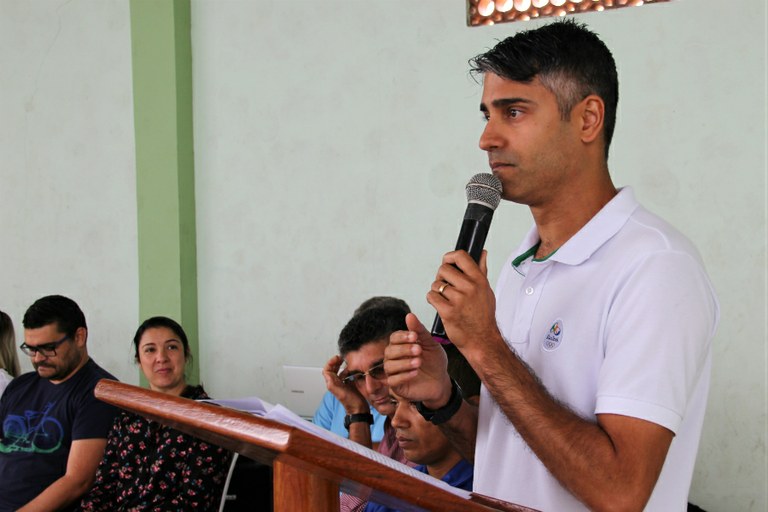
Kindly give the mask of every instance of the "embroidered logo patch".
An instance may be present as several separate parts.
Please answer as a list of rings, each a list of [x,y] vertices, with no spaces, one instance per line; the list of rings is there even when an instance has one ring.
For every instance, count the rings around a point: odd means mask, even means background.
[[[552,325],[545,337],[542,343],[542,348],[546,351],[554,351],[559,347],[562,341],[563,333],[563,323],[561,319],[557,319]]]

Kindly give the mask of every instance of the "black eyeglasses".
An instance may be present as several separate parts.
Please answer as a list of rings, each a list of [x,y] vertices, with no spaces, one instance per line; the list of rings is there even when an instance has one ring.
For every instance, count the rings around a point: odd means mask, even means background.
[[[378,380],[386,377],[384,369],[384,362],[382,361],[381,363],[377,364],[372,367],[366,372],[359,372],[351,373],[342,379],[343,384],[355,384],[359,382],[363,382],[368,374],[373,378]]]
[[[42,354],[45,357],[51,357],[56,356],[56,348],[68,339],[69,339],[69,335],[65,335],[63,338],[57,341],[41,345],[33,346],[24,343],[19,347],[27,356],[34,357],[38,353]]]

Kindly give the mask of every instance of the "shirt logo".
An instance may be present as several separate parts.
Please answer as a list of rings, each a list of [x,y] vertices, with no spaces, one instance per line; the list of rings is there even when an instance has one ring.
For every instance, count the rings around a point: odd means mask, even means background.
[[[563,323],[561,319],[557,319],[552,325],[542,341],[542,348],[546,351],[554,351],[559,347],[562,341],[563,333]]]

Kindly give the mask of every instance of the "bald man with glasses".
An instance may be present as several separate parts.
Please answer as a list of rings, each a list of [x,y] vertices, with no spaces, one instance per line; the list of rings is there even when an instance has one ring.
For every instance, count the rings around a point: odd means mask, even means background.
[[[72,504],[91,487],[106,444],[106,438],[117,410],[96,399],[92,392],[99,379],[116,379],[90,359],[87,350],[87,328],[84,315],[77,304],[69,298],[55,295],[41,298],[28,308],[23,320],[25,341],[20,348],[30,359],[35,371],[24,374],[11,382],[0,400],[0,511],[70,510]]]

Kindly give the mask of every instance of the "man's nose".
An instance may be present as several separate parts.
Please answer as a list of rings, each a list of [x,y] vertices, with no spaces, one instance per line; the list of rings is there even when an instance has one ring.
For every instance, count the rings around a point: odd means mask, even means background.
[[[503,144],[503,142],[498,131],[498,128],[496,124],[493,120],[488,120],[482,133],[479,140],[479,147],[485,151],[490,151],[499,147]]]
[[[405,417],[401,410],[401,408],[397,405],[393,416],[391,422],[392,427],[397,428],[404,428],[408,425]]]
[[[366,388],[369,394],[374,392],[380,388],[380,384],[378,380],[369,374],[365,374],[365,382]]]

